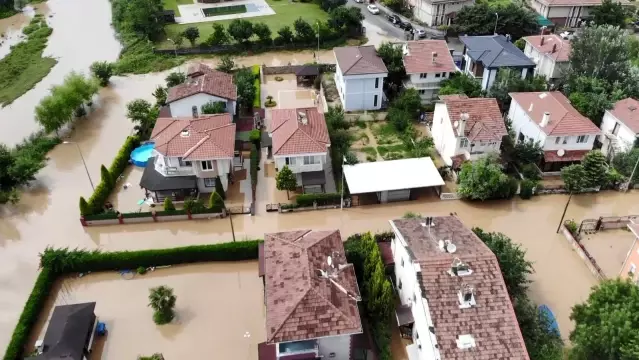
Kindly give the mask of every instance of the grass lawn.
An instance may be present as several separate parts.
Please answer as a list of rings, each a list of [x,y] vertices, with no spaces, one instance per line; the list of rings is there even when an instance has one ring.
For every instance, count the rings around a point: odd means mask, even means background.
[[[180,16],[179,14],[178,5],[187,5],[192,4],[195,2],[192,0],[163,0],[163,5],[165,10],[174,10],[176,16]]]
[[[513,2],[512,0],[489,0],[486,2],[490,5],[494,5],[497,6],[502,5],[504,6],[509,4]]]
[[[302,18],[313,25],[319,20],[325,22],[328,18],[328,14],[321,9],[317,3],[293,3],[286,0],[265,0],[276,14],[272,15],[244,18],[254,23],[262,22],[269,26],[272,31],[274,39],[277,35],[277,31],[281,28],[287,25],[293,29],[293,24],[296,19]],[[200,36],[197,40],[198,44],[206,40],[213,31],[212,25],[214,22],[209,22],[190,24],[172,24],[165,27],[166,35],[167,38],[172,38],[189,27],[194,26],[199,29]],[[173,48],[172,44],[166,40],[158,43],[158,48]],[[227,27],[232,20],[222,20],[217,22]],[[167,2],[181,2],[186,0],[164,0],[166,5]],[[188,46],[188,42],[185,42],[185,46]]]

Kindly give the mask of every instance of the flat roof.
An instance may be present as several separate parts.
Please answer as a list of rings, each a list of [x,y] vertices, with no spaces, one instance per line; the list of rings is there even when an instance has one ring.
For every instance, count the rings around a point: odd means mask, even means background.
[[[433,162],[429,156],[424,158],[415,158],[357,164],[344,166],[344,175],[348,185],[351,194],[356,194],[405,189],[440,186],[445,184]]]

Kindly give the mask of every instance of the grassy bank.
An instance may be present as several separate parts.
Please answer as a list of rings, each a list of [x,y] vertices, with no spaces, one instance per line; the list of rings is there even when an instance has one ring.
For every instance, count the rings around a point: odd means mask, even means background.
[[[18,13],[18,11],[17,11],[10,6],[0,6],[0,19],[2,19],[10,17]]]
[[[50,57],[41,57],[45,48],[52,29],[46,25],[46,21],[41,15],[37,15],[23,31],[27,36],[26,40],[14,46],[10,53],[0,61],[0,103],[3,106],[8,105],[31,89],[46,76],[57,62],[56,60]]]

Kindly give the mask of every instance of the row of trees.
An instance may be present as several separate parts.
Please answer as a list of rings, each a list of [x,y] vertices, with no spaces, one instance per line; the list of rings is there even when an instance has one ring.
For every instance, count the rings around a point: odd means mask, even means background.
[[[575,164],[564,167],[561,171],[561,176],[567,191],[571,193],[578,193],[590,188],[609,188],[615,186],[622,181],[624,176],[619,172],[608,166],[605,156],[598,150],[594,150],[587,153],[580,164]]]
[[[503,166],[499,162],[497,158],[491,156],[487,156],[471,162],[467,162],[462,165],[459,175],[459,185],[457,192],[462,198],[472,200],[505,199],[511,198],[516,194],[518,187],[518,181],[514,178],[507,175],[503,172]]]

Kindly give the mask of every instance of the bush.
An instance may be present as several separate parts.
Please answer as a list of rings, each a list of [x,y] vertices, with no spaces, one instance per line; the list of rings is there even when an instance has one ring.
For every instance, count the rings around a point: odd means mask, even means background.
[[[260,66],[258,65],[254,65],[251,67],[251,71],[254,76],[258,79],[260,78]]]
[[[181,210],[174,210],[156,211],[156,216],[162,216],[181,215],[187,215],[187,211],[183,209],[179,209]]]
[[[253,108],[260,108],[261,106],[261,85],[259,76],[254,80],[255,94],[253,101]]]
[[[168,212],[171,211],[175,211],[175,207],[170,197],[166,197],[164,201],[164,210]]]
[[[101,62],[95,62],[90,66],[90,70],[93,75],[98,79],[100,86],[108,86],[110,78],[113,74],[114,70],[114,64],[104,61]]]
[[[90,214],[91,210],[89,205],[85,199],[84,197],[80,197],[79,208],[80,206],[80,212],[82,216],[84,216]]]
[[[192,214],[204,212],[206,208],[202,200],[198,199],[186,198],[183,207],[185,211]]]
[[[525,179],[520,182],[520,194],[519,194],[522,199],[530,199],[534,194],[533,190],[535,186],[535,182],[531,180],[527,179]]]
[[[249,135],[249,139],[250,141],[258,146],[259,146],[261,138],[261,131],[258,129],[254,129],[250,131]]]
[[[138,273],[136,274],[142,275],[146,274],[147,270],[147,268],[142,266],[139,266],[136,271]]]
[[[296,204],[302,207],[314,206],[313,205],[316,201],[318,206],[329,205],[339,205],[341,200],[341,193],[321,193],[319,194],[301,194],[296,197]]]
[[[535,180],[541,180],[541,174],[538,169],[534,164],[525,164],[521,166],[521,173],[524,177],[526,179],[537,181]]]
[[[577,223],[573,220],[572,219],[570,220],[566,220],[564,224],[565,226],[574,237],[577,237],[578,231],[578,227]]]
[[[209,209],[216,212],[222,212],[222,211],[225,207],[224,201],[223,200],[221,196],[216,191],[212,193],[209,199]]]
[[[259,157],[259,151],[256,145],[252,144],[251,148],[250,157],[250,169],[251,183],[253,187],[255,189],[258,179]]]
[[[152,217],[152,212],[130,212],[128,213],[122,213],[122,218],[137,218],[148,217]]]
[[[89,221],[96,220],[111,220],[118,219],[118,213],[114,212],[103,212],[105,213],[101,213],[90,215],[88,215],[84,216],[85,220]]]
[[[217,176],[215,182],[215,190],[220,196],[224,201],[226,198],[225,192],[219,176]]]

